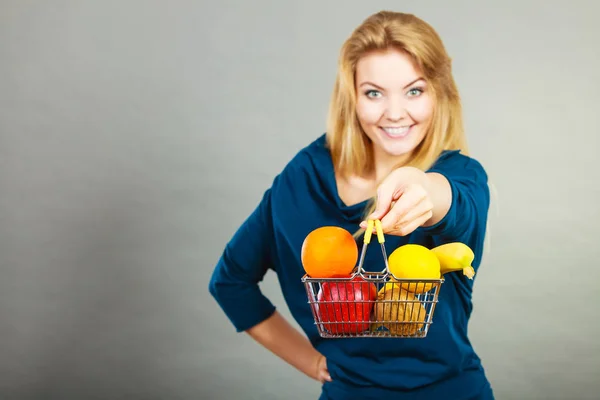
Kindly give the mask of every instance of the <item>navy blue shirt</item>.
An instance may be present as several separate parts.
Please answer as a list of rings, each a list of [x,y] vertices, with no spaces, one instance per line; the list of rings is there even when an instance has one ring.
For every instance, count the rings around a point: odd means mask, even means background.
[[[459,272],[446,274],[430,329],[426,338],[413,339],[397,338],[355,338],[323,339],[318,334],[301,278],[305,275],[300,256],[303,240],[313,230],[324,225],[338,225],[354,234],[363,218],[367,202],[346,206],[338,195],[331,155],[325,144],[324,134],[299,152],[276,177],[257,207],[228,242],[212,276],[208,288],[237,331],[244,331],[271,316],[276,308],[259,288],[259,283],[270,269],[276,273],[283,295],[291,313],[315,348],[327,358],[328,368],[333,381],[323,384],[323,398],[339,399],[396,396],[402,392],[401,399],[420,399],[439,398],[456,400],[476,398],[484,389],[489,387],[482,365],[468,338],[467,327],[472,308],[471,296],[474,282]],[[486,172],[478,161],[455,151],[444,151],[429,171],[443,174],[449,181],[452,192],[452,202],[448,214],[435,226],[422,227],[405,237],[386,235],[385,243],[387,254],[405,243],[418,243],[430,248],[447,242],[460,241],[470,246],[476,255],[472,265],[476,271],[481,263],[489,202],[489,192]],[[364,269],[373,271],[385,269],[379,244],[368,246]]]

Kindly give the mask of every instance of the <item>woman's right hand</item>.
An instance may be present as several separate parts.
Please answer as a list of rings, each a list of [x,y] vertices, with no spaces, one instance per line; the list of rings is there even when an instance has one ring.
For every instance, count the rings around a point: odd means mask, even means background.
[[[310,378],[314,379],[322,383],[332,380],[328,371],[326,358],[318,351],[313,346],[308,339],[289,323],[285,319],[277,310],[270,317],[247,330],[247,333],[259,343]]]
[[[327,367],[327,362],[326,358],[322,354],[318,353],[315,369],[315,375],[312,377],[321,383],[323,383],[326,381],[331,382],[332,380]]]

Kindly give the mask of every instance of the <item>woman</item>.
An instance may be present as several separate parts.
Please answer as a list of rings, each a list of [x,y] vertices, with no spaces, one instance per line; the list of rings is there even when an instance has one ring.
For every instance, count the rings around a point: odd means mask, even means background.
[[[458,273],[446,274],[432,325],[425,339],[323,339],[318,335],[301,279],[304,273],[299,254],[306,234],[321,226],[336,225],[355,233],[367,218],[381,219],[388,252],[406,243],[418,243],[430,248],[448,242],[459,241],[471,246],[476,256],[473,266],[476,271],[481,261],[489,203],[487,175],[480,163],[466,155],[460,100],[451,72],[450,60],[439,37],[429,25],[412,15],[380,11],[368,18],[352,34],[341,49],[338,74],[331,101],[327,132],[299,152],[276,178],[258,206],[228,243],[214,271],[209,289],[237,330],[246,332],[262,345],[305,374],[323,383],[322,399],[354,399],[385,398],[418,399],[493,399],[492,391],[479,358],[473,349],[467,335],[473,281]],[[306,337],[291,326],[260,291],[258,283],[270,268],[277,274],[286,303]],[[365,264],[382,265],[382,252],[372,245],[367,252]]]

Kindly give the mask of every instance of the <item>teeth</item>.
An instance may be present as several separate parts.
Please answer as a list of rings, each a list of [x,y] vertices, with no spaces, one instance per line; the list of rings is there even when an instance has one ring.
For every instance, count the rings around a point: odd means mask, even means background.
[[[383,127],[383,128],[388,134],[393,135],[400,135],[404,134],[408,131],[410,127]]]

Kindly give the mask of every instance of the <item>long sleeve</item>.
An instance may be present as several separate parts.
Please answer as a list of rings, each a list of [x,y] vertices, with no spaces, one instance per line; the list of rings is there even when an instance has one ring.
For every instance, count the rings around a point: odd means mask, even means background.
[[[209,291],[223,310],[238,332],[244,331],[266,319],[275,311],[275,307],[271,302],[261,291],[258,284],[264,277],[269,268],[273,267],[273,259],[271,250],[273,246],[272,222],[270,218],[272,189],[268,189],[265,193],[260,203],[253,212],[242,224],[227,244],[214,270],[209,285]]]
[[[386,340],[324,340],[319,336],[302,278],[305,272],[302,263],[302,245],[307,235],[316,228],[324,226],[338,226],[353,232],[363,218],[368,201],[348,206],[339,199],[334,167],[324,135],[299,152],[282,171],[259,205],[242,225],[227,245],[216,267],[209,286],[212,294],[238,331],[244,331],[269,317],[276,308],[262,295],[258,285],[269,268],[276,274],[283,299],[292,317],[317,350],[327,358],[327,366],[334,382],[327,384],[326,391],[336,392],[343,398],[393,398],[406,395],[411,398],[443,398],[445,393],[456,393],[457,398],[474,398],[485,382],[485,374],[468,338],[467,329],[472,306],[473,281],[459,272],[446,275],[435,310],[434,323],[426,338],[391,346]],[[444,242],[459,241],[469,245],[476,254],[474,269],[481,259],[489,199],[486,173],[478,162],[457,152],[445,152],[440,156],[431,170],[442,174],[449,180],[452,191],[452,202],[448,214],[435,226],[419,229],[407,236],[387,235],[385,246],[391,251],[407,243],[416,243],[431,248]],[[365,258],[365,265],[384,268],[380,250],[371,247]]]
[[[437,242],[443,242],[460,241],[471,246],[479,259],[482,252],[487,222],[490,199],[487,174],[481,164],[474,159],[463,155],[456,151],[444,153],[432,168],[426,172],[436,172],[445,176],[450,185],[452,196],[451,205],[448,212],[443,219],[433,226],[420,228],[422,231],[435,237]]]

